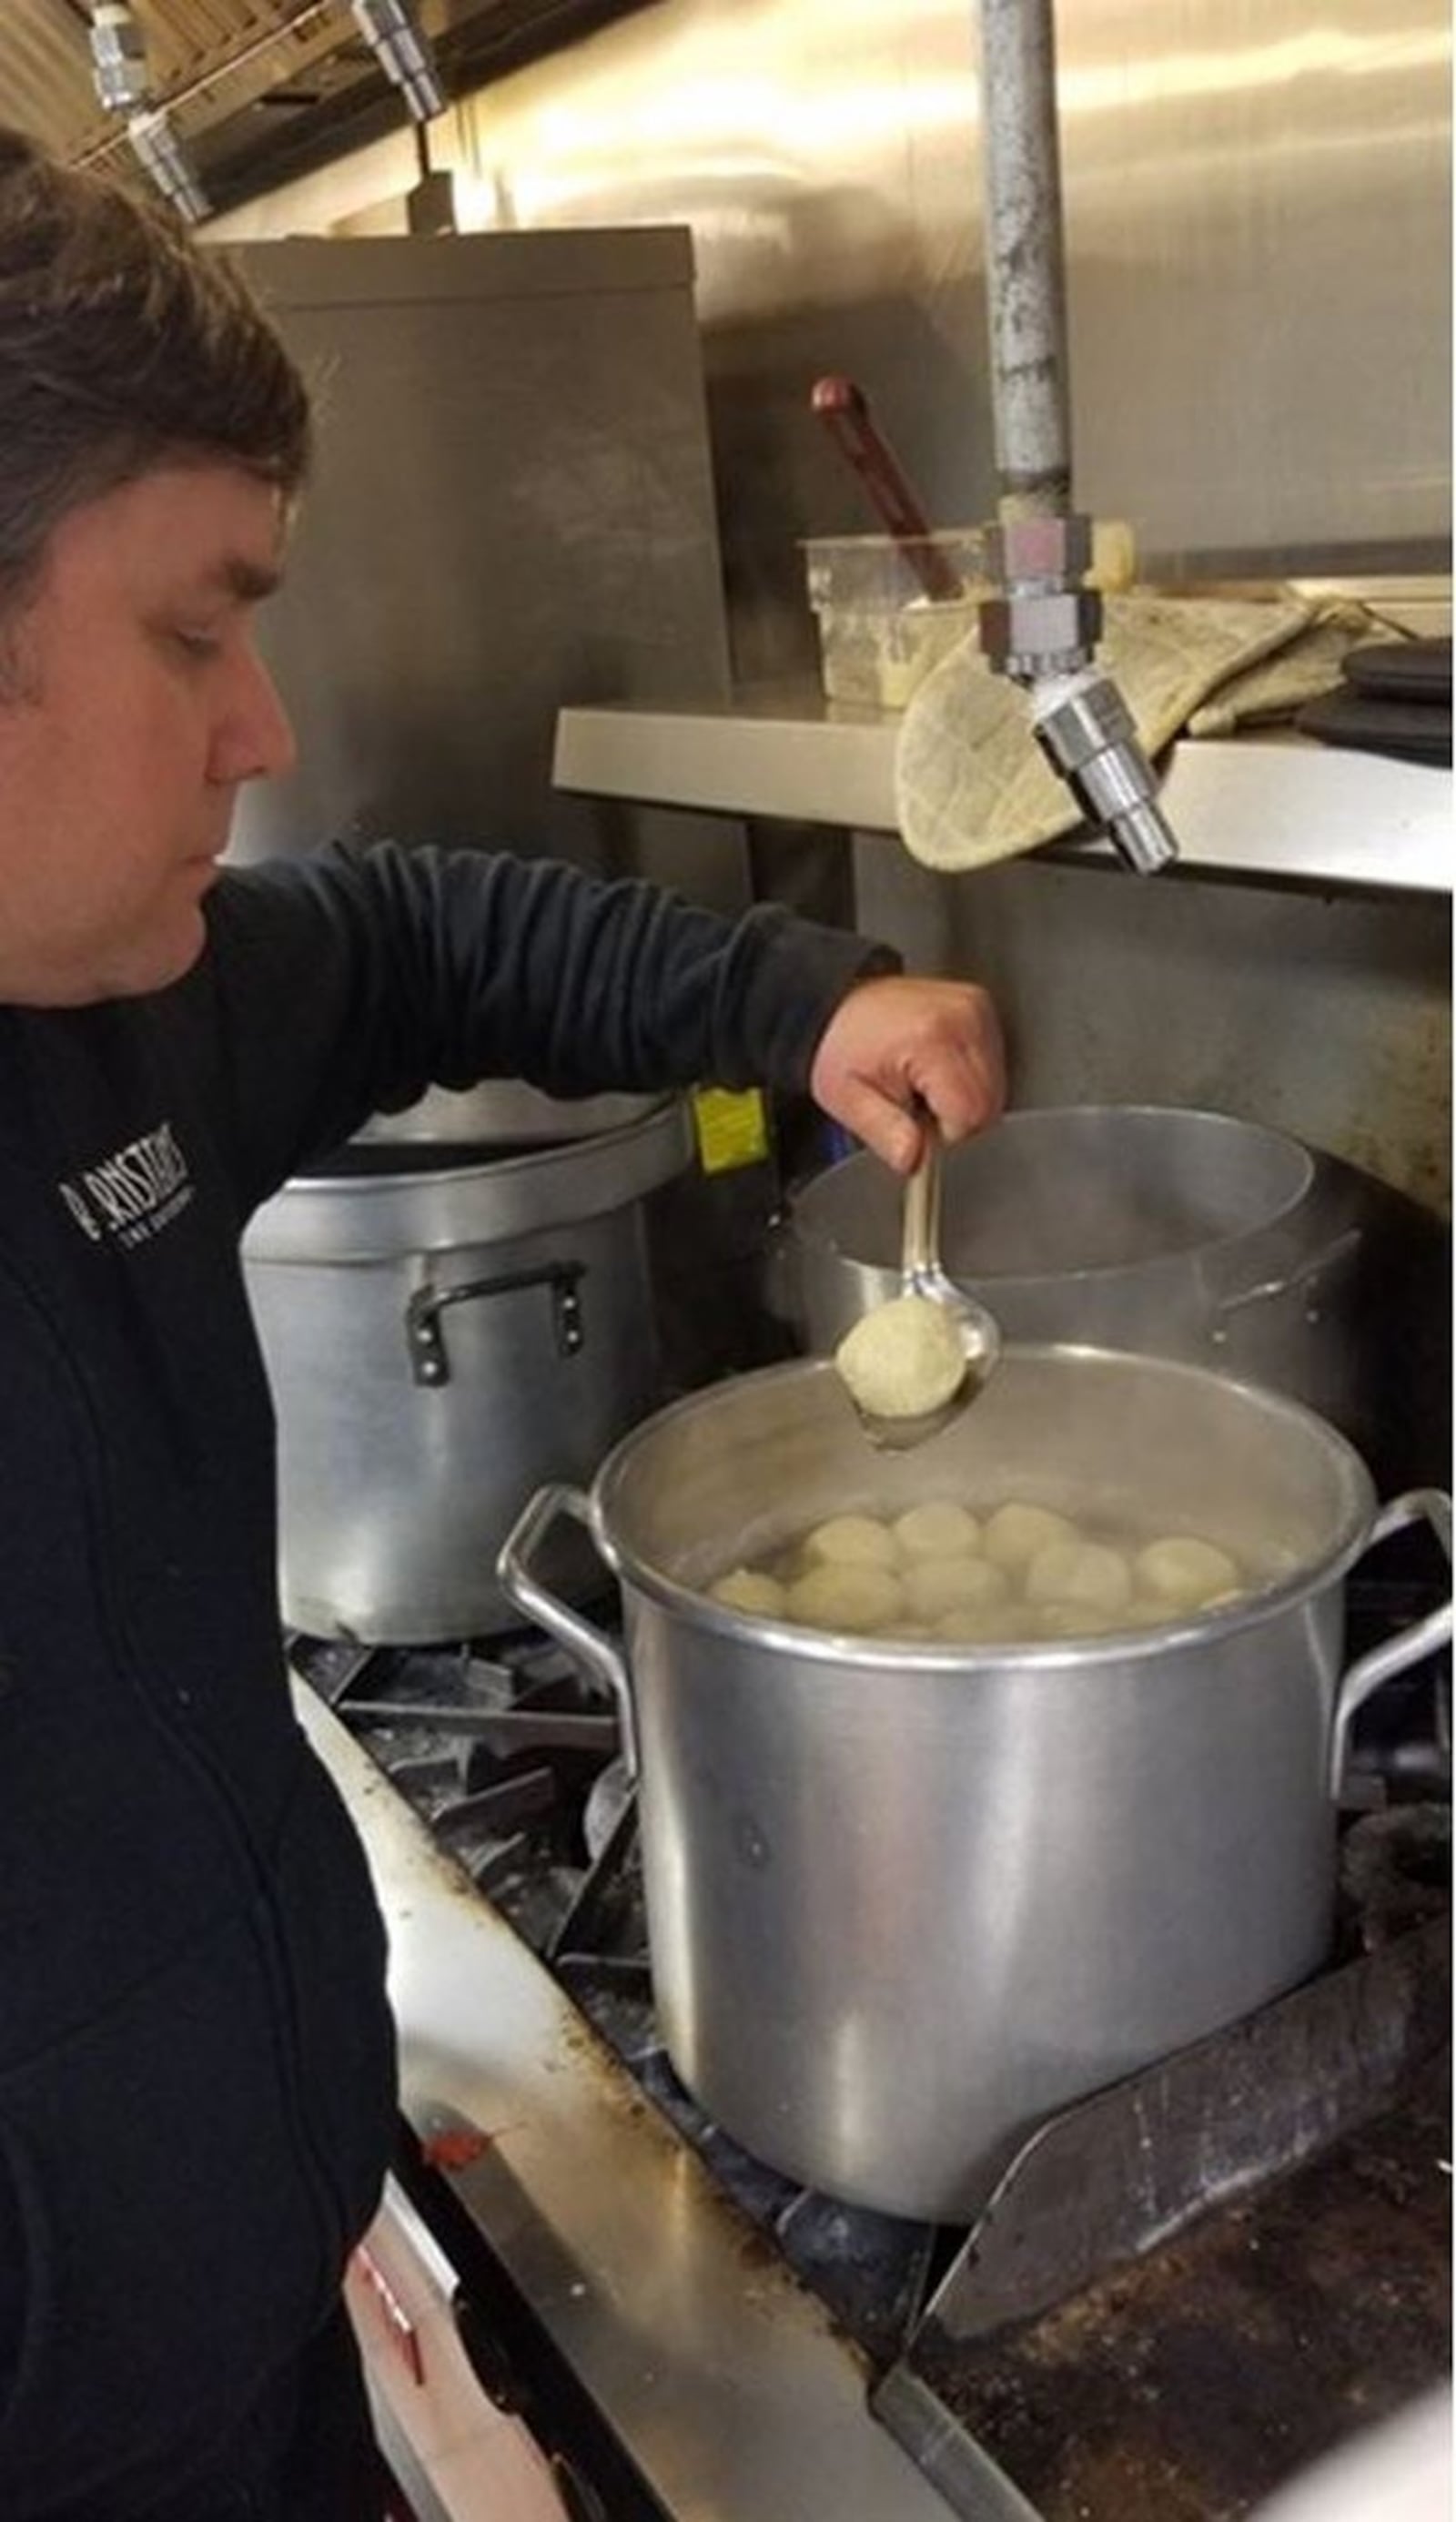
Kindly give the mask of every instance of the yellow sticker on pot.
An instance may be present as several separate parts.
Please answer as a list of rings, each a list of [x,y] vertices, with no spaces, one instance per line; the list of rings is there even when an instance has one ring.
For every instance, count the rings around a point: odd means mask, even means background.
[[[705,1174],[715,1175],[764,1160],[770,1151],[766,1101],[760,1090],[730,1091],[717,1088],[695,1089],[691,1099],[700,1162]]]

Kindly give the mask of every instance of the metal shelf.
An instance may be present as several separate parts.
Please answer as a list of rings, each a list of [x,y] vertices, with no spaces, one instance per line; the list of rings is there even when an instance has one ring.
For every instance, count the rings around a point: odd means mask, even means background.
[[[1311,886],[1450,894],[1452,878],[1453,782],[1451,771],[1326,747],[1284,732],[1233,739],[1181,742],[1170,749],[1161,795],[1187,869]],[[894,764],[898,717],[844,710],[797,687],[747,692],[724,708],[566,707],[558,713],[553,779],[563,790],[740,817],[824,824],[859,832],[895,834]],[[1071,837],[1039,853],[1062,861],[1111,859],[1107,843]]]

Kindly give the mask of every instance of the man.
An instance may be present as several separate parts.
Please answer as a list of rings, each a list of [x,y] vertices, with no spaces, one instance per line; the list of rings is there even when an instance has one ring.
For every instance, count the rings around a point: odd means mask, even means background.
[[[277,581],[309,436],[303,385],[239,281],[162,219],[0,131],[0,2517],[25,2522],[366,2522],[381,2509],[357,2371],[338,2299],[343,2264],[378,2201],[396,2101],[380,1924],[352,1827],[293,1721],[277,1628],[271,1417],[237,1263],[238,1235],[258,1202],[378,1109],[493,1074],[522,1074],[553,1094],[718,1081],[802,1087],[901,1170],[915,1160],[922,1100],[953,1139],[994,1118],[1003,1090],[995,1017],[979,990],[900,977],[889,955],[765,906],[732,925],[640,884],[603,886],[552,864],[389,849],[220,873],[238,785],[287,769],[290,729],[254,644],[254,611]]]

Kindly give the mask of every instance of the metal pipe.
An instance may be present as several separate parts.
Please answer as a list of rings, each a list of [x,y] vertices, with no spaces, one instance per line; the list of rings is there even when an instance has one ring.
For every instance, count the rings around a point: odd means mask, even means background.
[[[1177,857],[1176,843],[1156,799],[1156,783],[1123,696],[1093,658],[1104,628],[1101,596],[1085,583],[1092,556],[1092,521],[1073,508],[1069,368],[1053,0],[979,0],[982,55],[981,121],[985,186],[986,269],[999,524],[988,539],[1000,591],[980,605],[981,646],[989,665],[1029,690],[1032,733],[1090,823],[1107,831],[1126,863],[1138,872],[1152,872]]]
[[[1062,210],[1057,115],[1055,35],[1052,0],[981,0],[982,77],[981,109],[986,215],[986,253],[997,465],[1003,517],[1068,514],[1071,504],[1071,443]]]

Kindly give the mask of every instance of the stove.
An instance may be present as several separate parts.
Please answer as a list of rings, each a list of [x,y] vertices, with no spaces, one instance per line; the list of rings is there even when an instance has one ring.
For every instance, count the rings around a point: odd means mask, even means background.
[[[916,2224],[809,2192],[748,2156],[705,2117],[676,2078],[654,2022],[634,1803],[611,1706],[555,1643],[526,1631],[482,1643],[399,1650],[293,1638],[302,1715],[360,1826],[390,1925],[407,2127],[398,2175],[460,2271],[461,2325],[493,2390],[553,2442],[581,2513],[738,2522],[1234,2522],[1308,2460],[1448,2375],[1449,1742],[1443,1675],[1428,1676],[1358,1749],[1342,1838],[1339,1943],[1322,1977],[1245,2023],[1058,2115],[1024,2145],[970,2228]],[[1408,1613],[1370,1593],[1351,1607],[1352,1644]]]

